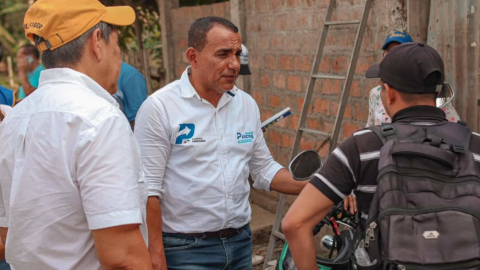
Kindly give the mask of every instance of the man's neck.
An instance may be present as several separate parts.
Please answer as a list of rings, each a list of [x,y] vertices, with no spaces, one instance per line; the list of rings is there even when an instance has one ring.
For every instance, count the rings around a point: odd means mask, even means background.
[[[189,77],[190,82],[197,93],[202,99],[206,100],[210,103],[216,108],[223,94],[217,92],[213,90],[207,89],[200,84],[198,78],[195,78],[195,75],[190,70]]]

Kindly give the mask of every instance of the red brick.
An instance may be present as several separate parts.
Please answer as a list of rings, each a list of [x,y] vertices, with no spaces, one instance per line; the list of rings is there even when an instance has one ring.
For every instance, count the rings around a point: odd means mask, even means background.
[[[314,52],[318,48],[318,44],[320,36],[319,37],[318,31],[308,31],[307,33],[303,34],[301,39],[302,41],[302,50],[306,52]]]
[[[289,75],[287,78],[287,88],[294,91],[299,92],[302,90],[302,81],[301,77],[292,75]]]
[[[276,16],[276,24],[278,28],[278,30],[287,30],[287,29],[289,25],[289,21],[290,17],[283,14],[280,14]]]
[[[285,48],[283,49],[288,50],[294,52],[292,51],[298,50],[301,48],[302,44],[302,40],[295,35],[288,35],[286,38]]]
[[[278,108],[279,106],[279,97],[277,95],[273,94],[269,94],[268,97],[268,105],[274,108]]]
[[[338,35],[337,40],[339,46],[341,47],[345,47],[352,48],[354,44],[354,39],[355,35],[349,31],[348,30],[346,31],[341,31],[340,35]]]
[[[268,136],[270,141],[274,144],[278,146],[281,146],[282,144],[281,135],[272,128],[271,128],[269,129],[268,130]]]
[[[251,69],[259,69],[261,66],[261,61],[260,56],[256,55],[250,55],[249,60],[249,65]]]
[[[293,130],[297,130],[299,121],[299,116],[297,115],[292,115],[288,117],[289,119],[289,129]]]
[[[273,70],[277,70],[278,68],[278,63],[277,56],[273,55],[266,55],[265,58],[265,68],[268,69]]]
[[[317,30],[321,28],[323,26],[325,19],[325,13],[327,12],[314,12],[310,17],[310,25],[309,29],[313,29]]]
[[[326,79],[322,81],[322,94],[331,94],[336,95],[340,93],[340,81],[338,80],[334,80]]]
[[[320,123],[319,119],[310,119],[310,118],[306,120],[307,128],[313,129],[316,130],[321,130],[321,121]]]
[[[322,147],[319,151],[319,155],[323,158],[325,159],[327,157],[330,145],[331,144],[327,143],[326,144],[322,146]],[[324,140],[320,140],[316,142],[315,149],[317,149],[322,145],[323,141]]]
[[[314,144],[312,140],[310,139],[308,139],[302,138],[300,142],[300,146],[301,150],[309,150],[313,149]]]
[[[263,87],[269,87],[270,85],[270,76],[269,74],[265,74],[260,77],[260,85]]]
[[[260,13],[262,13],[266,12],[267,8],[266,5],[266,1],[264,0],[262,1],[255,1],[256,3],[256,11]]]
[[[364,74],[373,63],[373,57],[360,57],[357,62],[355,73],[358,74]]]
[[[307,9],[315,7],[318,3],[318,0],[300,0],[300,6],[303,8]]]
[[[363,128],[363,127],[359,125],[354,123],[346,122],[343,126],[343,134],[344,138],[348,138],[349,137],[355,132]]]
[[[360,85],[359,81],[352,81],[352,84],[350,90],[350,96],[355,97],[362,97],[363,90]]]
[[[314,114],[315,113],[322,113],[328,116],[330,115],[330,101],[327,99],[320,98],[316,98],[315,101],[313,109]]]
[[[294,138],[293,136],[289,134],[283,133],[282,136],[282,147],[288,148],[292,148],[294,143]]]
[[[271,40],[272,48],[275,49],[284,49],[285,45],[285,37],[283,36],[276,36],[272,37],[272,42]]]
[[[357,102],[355,102],[352,104],[355,109],[354,112],[355,112],[353,115],[353,119],[359,121],[365,121],[365,123],[368,119],[368,113],[369,115],[368,107],[368,103],[365,103],[365,106],[363,106],[359,103]]]
[[[255,19],[249,19],[249,21],[248,19],[246,23],[247,25],[247,30],[250,32],[258,32],[260,30],[260,26],[257,20]]]
[[[352,117],[352,113],[351,104],[347,104],[345,110],[343,118],[346,119],[351,119]],[[337,102],[332,102],[332,113],[335,117],[337,115],[339,107],[339,103]]]
[[[257,43],[258,49],[269,49],[270,45],[269,46],[269,41],[270,41],[268,36],[259,36],[258,39],[258,45]]]
[[[330,58],[329,56],[324,54],[322,58],[321,62],[319,66],[319,72],[324,73],[329,73],[330,71],[330,66],[331,68],[330,62]]]
[[[213,15],[219,17],[225,17],[225,7],[224,3],[217,3],[212,5],[213,7]]]
[[[262,110],[261,113],[261,117],[262,121],[264,121],[268,119],[273,116],[273,112],[270,110]]]
[[[259,91],[255,91],[255,89],[252,93],[252,95],[255,100],[257,104],[258,105],[262,105],[264,104],[263,99],[263,93]],[[268,119],[267,117],[266,119]]]
[[[182,38],[180,39],[178,44],[179,48],[185,48],[183,49],[187,48],[187,40],[184,38]]]
[[[348,66],[347,57],[343,56],[339,56],[336,58],[332,59],[332,64],[331,62],[333,72],[342,74],[346,74],[347,68]]]
[[[284,74],[274,74],[273,77],[273,86],[278,89],[285,89],[286,83],[286,78]]]
[[[277,22],[276,15],[267,15],[260,18],[260,28],[263,32],[264,31],[276,30],[278,26],[277,27]],[[264,2],[263,0],[262,2]]]
[[[296,56],[295,59],[295,69],[299,71],[311,71],[312,67],[312,56],[302,55],[304,56]]]
[[[270,0],[270,9],[271,11],[275,11],[282,10],[284,6],[284,0]]]
[[[333,132],[333,128],[334,126],[333,122],[324,122],[323,127],[324,127],[324,131],[329,133]]]
[[[286,0],[287,3],[287,7],[295,9],[296,8],[298,4],[298,0]]]
[[[298,97],[296,98],[297,104],[297,110],[300,112],[302,110],[304,103],[304,97]]]
[[[280,57],[280,69],[283,70],[294,70],[293,57],[294,56],[283,55],[281,56]]]
[[[202,16],[210,16],[214,13],[213,9],[213,5],[202,5],[201,8]]]
[[[309,26],[309,17],[304,14],[300,14],[293,17],[292,22],[290,26],[290,29],[295,30],[300,30],[307,29]]]

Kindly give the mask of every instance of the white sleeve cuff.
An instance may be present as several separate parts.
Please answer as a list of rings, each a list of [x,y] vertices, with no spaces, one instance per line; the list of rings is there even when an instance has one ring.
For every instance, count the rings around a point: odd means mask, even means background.
[[[88,225],[90,230],[93,230],[106,228],[123,225],[132,224],[143,224],[141,209],[138,210],[118,211],[104,214],[100,214],[91,216],[87,216]]]
[[[8,228],[9,226],[9,222],[7,217],[1,217],[0,220],[0,227],[4,228]]]
[[[164,194],[165,190],[163,189],[154,188],[149,186],[148,191],[148,197],[152,197],[155,196],[159,198],[160,200],[163,199]]]
[[[284,167],[275,161],[272,161],[265,170],[265,174],[258,176],[252,175],[253,181],[254,179],[253,187],[257,189],[263,189],[267,191],[270,191],[270,185],[273,179],[280,169],[284,168]]]

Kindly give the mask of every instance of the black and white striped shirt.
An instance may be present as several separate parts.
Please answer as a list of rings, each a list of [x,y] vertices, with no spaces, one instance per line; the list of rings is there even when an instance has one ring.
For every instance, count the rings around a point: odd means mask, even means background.
[[[320,171],[310,182],[332,201],[337,204],[354,190],[357,198],[358,209],[362,215],[363,219],[367,219],[370,206],[377,185],[378,165],[378,161],[382,144],[379,138],[371,131],[366,128],[355,133],[334,150]],[[446,121],[445,114],[442,110],[431,106],[415,106],[400,111],[393,116],[393,123],[413,123],[421,125],[437,124]],[[470,144],[470,150],[473,154],[480,168],[480,134],[474,132]]]

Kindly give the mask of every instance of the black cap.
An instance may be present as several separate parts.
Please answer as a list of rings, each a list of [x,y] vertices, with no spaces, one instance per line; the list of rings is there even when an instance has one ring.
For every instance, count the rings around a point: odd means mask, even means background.
[[[434,49],[427,45],[420,43],[405,43],[393,48],[384,58],[380,64],[375,64],[370,67],[366,73],[366,78],[379,78],[390,86],[399,91],[415,94],[434,93],[437,91],[437,85],[443,85],[445,79],[444,72],[444,64],[442,58]]]

